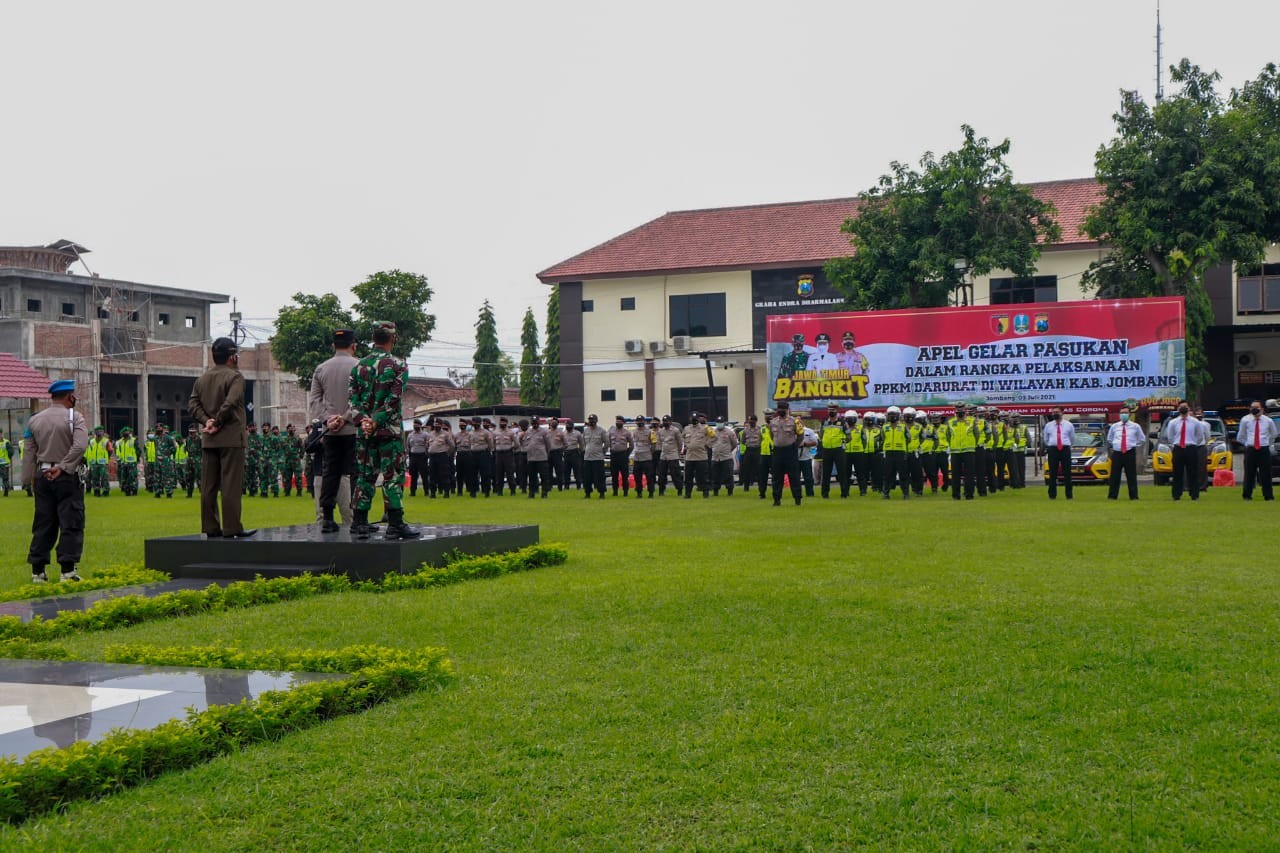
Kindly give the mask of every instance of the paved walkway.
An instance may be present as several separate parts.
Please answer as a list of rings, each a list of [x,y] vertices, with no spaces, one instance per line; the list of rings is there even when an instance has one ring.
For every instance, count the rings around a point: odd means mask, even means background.
[[[168,581],[76,593],[74,583],[60,584],[53,588],[59,590],[66,589],[67,593],[44,598],[0,603],[0,616],[17,616],[22,622],[29,622],[37,615],[46,620],[53,618],[63,611],[83,611],[100,601],[123,596],[136,595],[154,597],[169,592],[204,589],[213,584],[225,586],[231,581],[217,581],[206,579],[177,579]]]

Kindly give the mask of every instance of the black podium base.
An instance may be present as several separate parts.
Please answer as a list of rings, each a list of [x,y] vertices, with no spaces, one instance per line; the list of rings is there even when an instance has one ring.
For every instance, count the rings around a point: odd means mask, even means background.
[[[241,539],[206,539],[200,534],[145,540],[145,567],[166,572],[175,578],[242,579],[299,575],[305,572],[343,574],[355,580],[378,579],[389,573],[415,573],[424,564],[441,565],[445,554],[456,551],[472,555],[509,551],[539,542],[538,526],[439,525],[414,527],[422,533],[420,540],[384,540],[381,531],[364,540],[353,539],[347,527],[336,533],[321,534],[318,524],[261,529],[252,537]]]

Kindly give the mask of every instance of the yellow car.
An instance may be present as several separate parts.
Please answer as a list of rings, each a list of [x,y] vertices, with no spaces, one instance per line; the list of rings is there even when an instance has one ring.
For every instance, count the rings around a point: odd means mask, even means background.
[[[1111,465],[1105,433],[1092,429],[1077,429],[1072,443],[1071,478],[1073,483],[1106,482],[1110,475]],[[1043,465],[1043,474],[1046,485],[1049,480],[1049,468],[1047,458]]]
[[[1227,442],[1220,440],[1210,443],[1207,454],[1206,469],[1207,482],[1212,484],[1214,472],[1219,469],[1232,470],[1233,462],[1233,454]],[[1173,469],[1172,458],[1172,446],[1161,442],[1151,457],[1155,485],[1164,485],[1170,482]]]

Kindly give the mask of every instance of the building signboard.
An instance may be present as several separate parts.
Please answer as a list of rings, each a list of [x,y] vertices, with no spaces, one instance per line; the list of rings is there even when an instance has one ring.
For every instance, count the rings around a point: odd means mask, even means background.
[[[801,408],[834,403],[843,407],[942,406],[961,400],[1013,408],[1073,404],[1107,404],[1137,398],[1185,396],[1185,312],[1182,297],[916,309],[870,312],[771,315],[768,319],[766,346],[771,404],[785,400]]]

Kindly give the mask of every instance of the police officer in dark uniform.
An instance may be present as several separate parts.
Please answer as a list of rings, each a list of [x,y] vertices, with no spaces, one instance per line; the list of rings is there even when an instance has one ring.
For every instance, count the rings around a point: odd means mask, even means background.
[[[56,543],[62,581],[80,581],[76,566],[82,556],[85,522],[84,486],[81,471],[88,442],[87,424],[83,416],[75,411],[76,399],[73,380],[57,380],[48,387],[53,405],[30,418],[24,442],[23,471],[25,482],[32,483],[35,507],[28,561],[32,568],[32,582],[43,583],[48,580],[46,573],[51,551]]]

